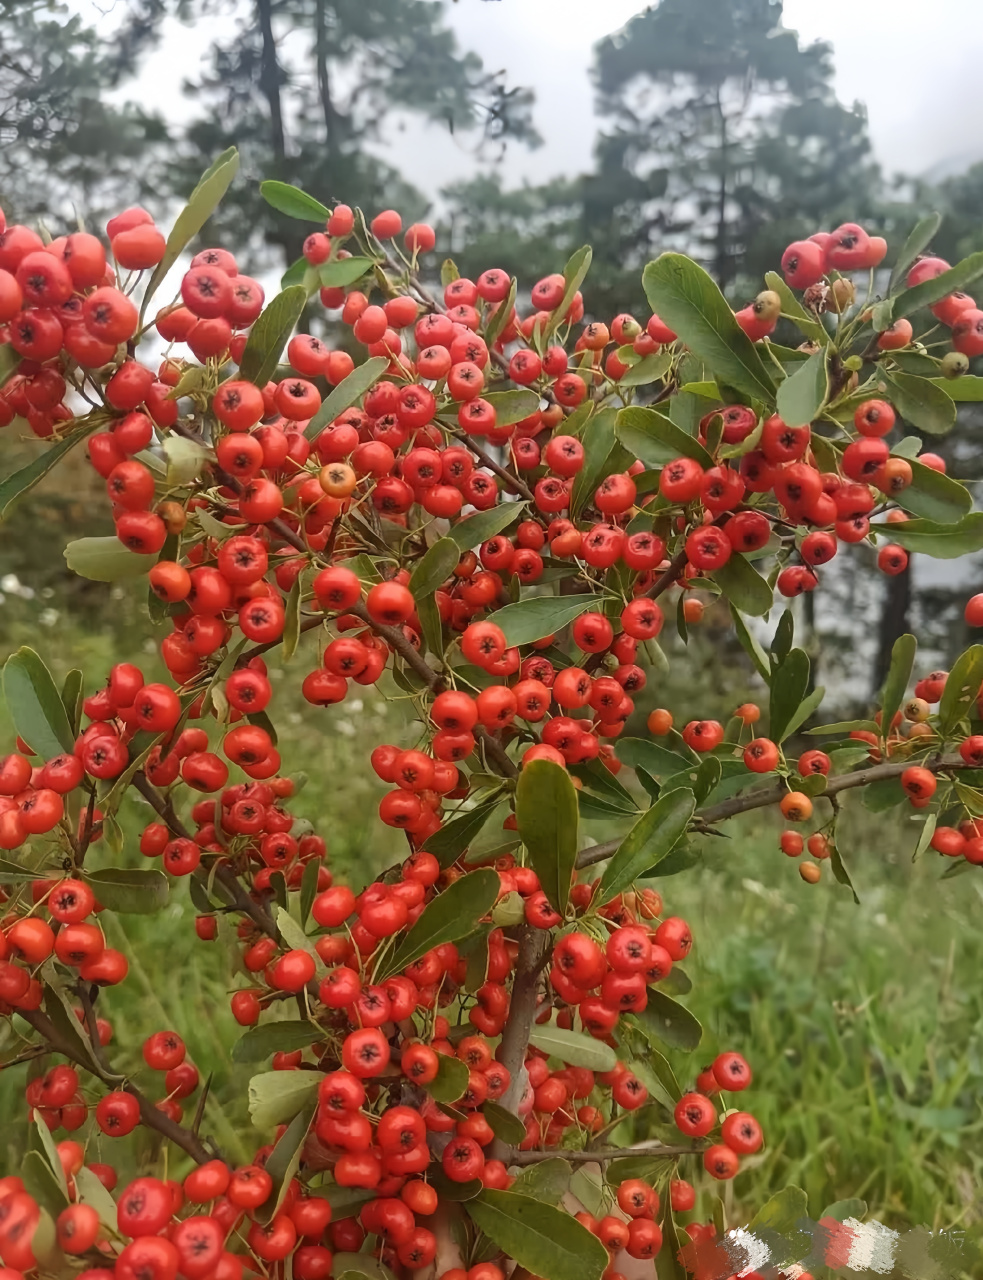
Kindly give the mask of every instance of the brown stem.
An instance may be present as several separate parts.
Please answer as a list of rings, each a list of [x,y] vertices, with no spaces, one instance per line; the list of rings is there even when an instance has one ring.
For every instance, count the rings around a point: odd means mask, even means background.
[[[507,1020],[504,1026],[498,1059],[510,1074],[510,1085],[500,1101],[501,1105],[516,1115],[525,1089],[525,1081],[522,1075],[529,1039],[535,1020],[542,962],[548,940],[548,933],[532,926],[524,925],[519,930],[519,949]],[[504,1159],[505,1145],[498,1138],[493,1145],[491,1158]]]
[[[233,909],[249,917],[259,930],[271,938],[280,946],[285,945],[273,917],[262,903],[255,900],[241,884],[233,869],[227,865],[219,865],[215,870],[215,878],[227,892]],[[141,771],[134,776],[133,784],[164,821],[171,831],[184,838],[192,838],[187,828],[176,815],[170,800],[165,800]],[[313,978],[306,989],[312,998],[318,998],[319,983]]]
[[[19,1009],[19,1015],[45,1039],[52,1050],[95,1074],[102,1080],[131,1094],[138,1102],[142,1122],[149,1128],[155,1130],[181,1148],[199,1164],[204,1164],[216,1158],[216,1153],[210,1150],[191,1132],[156,1108],[152,1102],[137,1088],[129,1082],[119,1083],[117,1077],[102,1065],[101,1056],[95,1060],[99,1065],[99,1070],[95,1070],[92,1061],[83,1059],[73,1044],[63,1038],[47,1017],[38,1010]]]
[[[646,598],[656,599],[675,583],[686,564],[688,557],[684,546],[673,558],[668,567],[645,593]]]
[[[742,813],[779,803],[789,789],[786,781],[779,781],[770,787],[730,798],[706,809],[698,810],[695,816],[705,828]],[[838,793],[887,779],[898,777],[912,764],[910,760],[875,765],[855,772],[829,778],[821,797],[831,799]],[[593,865],[610,857],[618,850],[622,840],[613,840],[583,850],[578,854],[577,869]],[[966,763],[958,753],[920,762],[920,766],[934,773],[976,767]]]
[[[348,613],[360,619],[388,644],[390,648],[402,658],[405,663],[413,669],[432,692],[439,692],[444,683],[442,676],[429,666],[425,659],[407,638],[401,629],[376,622],[369,613],[364,603],[360,602],[347,609]]]
[[[464,441],[469,449],[478,457],[482,464],[494,472],[503,482],[510,491],[530,502],[534,502],[534,494],[524,482],[499,463],[469,436],[455,430],[451,429],[451,434]]]
[[[695,1146],[667,1146],[657,1141],[653,1141],[622,1148],[615,1148],[604,1151],[585,1150],[581,1151],[562,1151],[562,1159],[573,1163],[608,1162],[622,1158],[638,1155],[648,1155],[661,1158],[672,1158],[699,1153],[703,1148]],[[506,1165],[524,1166],[555,1158],[560,1154],[557,1150],[522,1151],[512,1148],[504,1158]]]

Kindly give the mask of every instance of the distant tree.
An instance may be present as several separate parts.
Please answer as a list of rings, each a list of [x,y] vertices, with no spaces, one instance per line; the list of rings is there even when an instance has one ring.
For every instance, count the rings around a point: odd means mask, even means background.
[[[106,101],[106,92],[118,87],[126,77],[127,65],[77,14],[71,16],[64,7],[39,0],[4,0],[0,37],[0,189],[8,218],[71,217],[73,209],[94,222],[109,207],[137,199],[150,188],[149,176],[168,133],[163,121],[134,104],[115,106]]]
[[[664,248],[678,248],[700,259],[732,295],[749,286],[792,239],[851,217],[891,230],[894,211],[885,203],[861,105],[843,107],[832,90],[831,46],[818,42],[803,48],[796,34],[782,26],[782,0],[660,0],[596,46],[593,73],[602,125],[590,174],[505,192],[494,174],[451,186],[444,193],[452,210],[450,223],[460,244],[499,238],[502,265],[527,276],[546,269],[543,251],[549,244],[572,247],[590,240],[595,246],[594,303],[645,304],[638,285],[639,267]]]
[[[531,122],[532,93],[507,87],[502,74],[488,73],[477,54],[460,50],[453,32],[444,24],[444,4],[430,0],[250,0],[227,39],[213,45],[204,76],[184,89],[201,103],[202,111],[185,132],[169,171],[174,189],[184,191],[213,156],[233,143],[239,147],[245,170],[254,176],[297,183],[323,200],[343,198],[371,210],[394,205],[411,216],[422,212],[428,201],[414,184],[413,157],[407,157],[401,173],[369,149],[382,138],[386,124],[401,113],[413,113],[455,133],[471,134],[487,152],[502,147],[510,138],[533,144],[539,141]],[[304,231],[269,209],[252,184],[241,184],[215,224],[216,234],[233,232],[241,253],[243,226],[253,229],[254,246],[277,244],[287,261],[296,258]],[[192,21],[208,7],[207,0],[185,0],[170,9],[163,0],[139,0],[140,42],[153,39],[167,11]]]
[[[823,42],[802,46],[796,33],[782,26],[782,0],[661,0],[597,46],[594,68],[601,116],[612,122],[597,140],[597,169],[605,180],[599,188],[622,261],[645,261],[654,248],[679,247],[701,258],[726,289],[745,267],[753,274],[789,240],[848,212],[855,218],[868,214],[878,175],[871,158],[864,109],[840,105],[832,89],[831,47]]]

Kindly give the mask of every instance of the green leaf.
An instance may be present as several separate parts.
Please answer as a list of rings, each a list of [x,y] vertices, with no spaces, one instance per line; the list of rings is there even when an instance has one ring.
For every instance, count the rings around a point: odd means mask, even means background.
[[[291,1052],[297,1049],[305,1048],[323,1038],[325,1033],[321,1028],[308,1021],[288,1020],[257,1025],[248,1029],[233,1045],[231,1053],[232,1061],[240,1063],[259,1063],[269,1060],[275,1052]]]
[[[891,274],[888,289],[888,295],[894,294],[897,286],[917,259],[929,245],[937,232],[942,221],[941,214],[932,212],[918,221],[905,241]]]
[[[761,645],[748,628],[741,614],[731,601],[730,609],[736,632],[739,641],[763,680],[769,685],[771,680],[771,670],[768,657]]]
[[[513,313],[517,294],[517,278],[512,277],[507,295],[496,307],[494,313],[487,320],[485,327],[484,339],[488,348],[492,347],[506,327]]]
[[[21,361],[21,356],[9,345],[4,345],[0,350],[0,387],[4,386],[15,373]]]
[[[436,657],[442,658],[444,646],[442,625],[439,610],[435,596],[431,595],[421,598],[417,602],[417,614],[419,618],[427,650]]]
[[[363,1188],[347,1187],[331,1184],[315,1188],[310,1188],[310,1194],[327,1200],[332,1207],[334,1220],[338,1220],[347,1217],[356,1217],[360,1207],[368,1201],[376,1198],[374,1192]],[[335,1254],[336,1259],[341,1256],[352,1256]]]
[[[581,791],[578,799],[581,817],[586,820],[602,820],[635,816],[633,812],[627,809],[622,805],[588,792]]]
[[[470,934],[495,903],[500,885],[498,874],[490,869],[479,869],[468,873],[453,882],[430,902],[406,934],[375,981],[400,971],[427,952],[444,943],[453,942]]]
[[[654,1075],[673,1102],[677,1102],[682,1095],[682,1090],[670,1064],[663,1054],[649,1044],[645,1055],[644,1066]],[[633,1071],[636,1064],[632,1063]]]
[[[49,445],[24,467],[0,480],[0,521],[4,520],[11,512],[17,500],[35,487],[67,453],[83,440],[94,428],[92,424],[86,423],[70,431],[60,440]]]
[[[299,898],[300,912],[300,921],[302,928],[306,929],[312,906],[316,896],[320,869],[323,864],[316,857],[309,860],[305,866],[302,878]]]
[[[518,502],[502,502],[486,511],[480,511],[456,523],[450,528],[448,535],[457,545],[462,552],[478,546],[508,528],[523,516],[527,502],[523,500]]]
[[[619,812],[629,814],[638,814],[639,807],[630,791],[625,788],[603,763],[596,759],[583,764],[569,767],[571,774],[581,780],[587,790],[595,793],[618,808]],[[582,803],[584,798],[583,790],[579,798]]]
[[[692,791],[677,789],[661,795],[652,807],[639,818],[605,868],[596,902],[600,905],[630,888],[632,884],[667,856],[683,836],[696,808],[696,799]]]
[[[282,661],[289,662],[296,651],[300,639],[301,629],[301,620],[302,586],[303,572],[297,574],[290,588],[285,605],[285,613],[284,626],[281,648]]]
[[[455,262],[451,258],[446,258],[441,265],[440,274],[442,288],[445,288],[456,280],[460,278],[460,272]]]
[[[69,568],[78,575],[92,581],[113,582],[134,578],[147,574],[156,562],[155,555],[143,555],[132,552],[115,536],[97,536],[78,539],[67,544],[63,554]]]
[[[867,1204],[864,1200],[857,1198],[849,1198],[837,1201],[825,1208],[819,1216],[823,1218],[832,1218],[839,1222],[843,1222],[850,1218],[860,1221],[867,1215]]]
[[[919,519],[896,523],[871,526],[878,535],[913,552],[918,552],[940,559],[955,559],[983,549],[983,512],[973,511],[953,523],[942,523],[926,519]]]
[[[495,409],[497,426],[513,425],[536,412],[540,403],[540,395],[536,392],[524,389],[499,392],[490,392],[483,397]]]
[[[572,1169],[568,1161],[560,1157],[542,1160],[523,1169],[509,1188],[513,1193],[528,1196],[548,1204],[558,1204],[571,1185]],[[522,1137],[525,1137],[525,1126],[522,1124]],[[487,1116],[488,1103],[484,1109]]]
[[[795,648],[788,655],[775,671],[772,678],[770,701],[769,735],[774,742],[781,743],[788,734],[791,721],[805,696],[809,681],[810,661],[804,650]]]
[[[932,385],[941,389],[956,402],[978,402],[983,401],[983,377],[972,375],[965,375],[954,379],[938,378],[931,379]]]
[[[631,366],[628,370],[618,381],[619,386],[630,387],[645,385],[662,380],[671,367],[672,361],[672,354],[666,350],[658,353],[646,356]]]
[[[943,524],[956,524],[972,509],[972,497],[964,484],[919,462],[914,458],[908,458],[912,473],[912,483],[897,497],[900,505],[917,516]],[[897,456],[900,451],[895,448],[892,452]]]
[[[309,440],[313,440],[342,413],[356,403],[378,380],[389,367],[388,357],[376,356],[359,365],[332,390],[306,428],[303,435]]]
[[[673,852],[652,870],[651,878],[661,878],[679,874],[684,871],[688,871],[701,864],[703,860],[702,853],[698,845],[688,841],[682,841]]]
[[[392,1271],[369,1253],[335,1253],[333,1257],[332,1276],[336,1280],[343,1280],[343,1277],[360,1277],[364,1280],[394,1280]]]
[[[657,1256],[657,1272],[658,1280],[687,1280],[689,1273],[683,1266],[678,1256],[680,1252],[680,1241],[670,1204],[666,1203],[664,1208],[662,1221],[663,1239],[662,1246]],[[690,1241],[688,1236],[684,1238],[691,1249],[696,1248]]]
[[[795,427],[810,424],[820,413],[828,395],[828,381],[825,348],[809,356],[779,387],[777,394],[777,412],[788,425]]]
[[[883,372],[883,377],[889,388],[890,397],[895,407],[906,422],[926,433],[936,435],[946,434],[954,425],[956,418],[956,407],[953,399],[931,381],[915,375],[898,372],[892,373]]]
[[[98,1213],[101,1223],[112,1232],[116,1231],[118,1219],[116,1203],[109,1192],[90,1167],[84,1166],[73,1174],[78,1202],[89,1205]]]
[[[930,812],[921,826],[917,842],[912,855],[912,862],[916,861],[919,857],[923,855],[929,847],[938,823],[938,813]]]
[[[860,901],[849,873],[844,862],[838,845],[834,842],[830,847],[830,859],[831,867],[835,880],[839,883],[849,888],[856,904],[860,906]]]
[[[249,1112],[255,1127],[266,1129],[291,1120],[315,1099],[320,1077],[317,1072],[295,1071],[273,1071],[252,1076],[248,1085]]]
[[[587,1211],[597,1217],[604,1217],[605,1197],[603,1179],[599,1171],[578,1166],[570,1177],[569,1191],[584,1207]]]
[[[368,273],[374,265],[372,260],[365,257],[354,256],[349,258],[343,258],[324,263],[316,270],[321,288],[344,288],[356,282]]]
[[[239,168],[239,156],[235,147],[230,147],[218,157],[202,176],[192,193],[186,205],[175,221],[167,241],[164,254],[149,280],[141,308],[141,318],[146,312],[150,299],[188,244],[202,229],[224,196]]]
[[[977,644],[967,649],[956,661],[950,670],[940,702],[938,731],[943,738],[950,737],[961,720],[965,718],[983,683],[983,645]]]
[[[983,274],[983,252],[977,252],[964,259],[949,270],[936,277],[904,291],[894,299],[891,315],[894,321],[912,314],[921,308],[930,306],[954,292],[961,291]]]
[[[644,1034],[656,1037],[672,1047],[691,1052],[698,1047],[702,1038],[702,1026],[690,1011],[671,997],[651,986],[648,990],[648,1003],[646,1009],[633,1015]]]
[[[770,651],[776,665],[784,661],[791,649],[794,636],[794,619],[790,609],[786,608],[781,617],[770,645]]]
[[[280,290],[296,285],[303,285],[307,287],[311,277],[309,273],[313,272],[312,267],[302,255],[292,263],[282,275],[280,279]],[[314,290],[308,289],[309,294]]]
[[[822,703],[825,693],[825,686],[818,686],[803,699],[789,721],[784,732],[784,737],[788,738],[798,731],[801,727],[815,712]]]
[[[862,799],[865,808],[874,813],[885,812],[902,803],[907,797],[898,778],[887,778],[878,780],[863,788]]]
[[[307,291],[301,286],[291,286],[274,297],[252,326],[240,364],[240,376],[261,388],[265,386],[278,366],[284,348],[307,304]]]
[[[614,1069],[617,1059],[615,1051],[607,1044],[589,1035],[548,1024],[534,1025],[529,1037],[529,1043],[535,1048],[559,1059],[571,1066],[583,1067],[596,1071],[608,1071]]]
[[[607,1251],[598,1239],[567,1212],[532,1197],[509,1191],[485,1189],[465,1206],[472,1221],[511,1258],[527,1271],[546,1280],[599,1280],[609,1262]]]
[[[24,1154],[18,1170],[24,1184],[24,1188],[41,1208],[42,1214],[46,1213],[55,1219],[69,1204],[67,1195],[63,1195],[55,1174],[42,1152],[35,1146]]]
[[[162,448],[167,459],[166,482],[169,487],[184,485],[197,478],[210,451],[203,445],[180,436],[171,435],[164,440]]]
[[[549,338],[564,321],[575,296],[586,276],[592,261],[592,248],[586,244],[570,256],[564,268],[563,274],[566,285],[563,297],[553,312],[544,330],[544,338]]]
[[[772,379],[750,339],[744,334],[718,286],[704,269],[687,257],[677,253],[664,253],[643,270],[643,286],[650,306],[692,352],[713,370],[716,379],[760,402],[773,404],[774,395]]]
[[[805,337],[813,341],[826,345],[830,339],[821,322],[814,315],[807,312],[785,281],[783,277],[774,271],[765,274],[765,283],[767,288],[780,295],[782,315],[791,320]]]
[[[517,1147],[526,1138],[526,1131],[525,1124],[515,1115],[494,1101],[486,1101],[482,1107],[482,1112],[496,1137],[509,1146]]]
[[[256,1213],[256,1220],[262,1224],[270,1223],[279,1211],[289,1191],[291,1181],[298,1171],[302,1152],[316,1109],[316,1102],[312,1102],[295,1116],[268,1156],[264,1166],[273,1181],[271,1193],[264,1204]]]
[[[524,645],[558,632],[582,614],[598,607],[599,597],[593,594],[570,596],[542,596],[529,598],[503,607],[491,615],[488,620],[501,628],[510,647]]]
[[[753,1218],[748,1229],[752,1232],[759,1230],[767,1230],[783,1236],[789,1236],[796,1232],[798,1223],[808,1217],[808,1200],[805,1192],[796,1186],[786,1186],[763,1205]],[[808,1248],[800,1255],[804,1257],[808,1255]]]
[[[913,635],[906,634],[899,637],[893,645],[891,661],[884,685],[881,699],[882,719],[885,735],[889,730],[895,714],[901,707],[912,672],[917,649],[917,641]]]
[[[625,449],[648,467],[659,468],[681,456],[693,458],[708,470],[713,464],[713,460],[698,440],[655,409],[634,406],[618,411],[614,432]]]
[[[666,778],[694,766],[694,759],[677,753],[657,742],[644,739],[627,738],[618,740],[615,753],[622,762],[632,768],[641,767],[656,778]]]
[[[615,433],[616,410],[609,407],[594,413],[587,421],[579,437],[584,450],[583,465],[575,477],[571,493],[569,507],[575,519],[584,505],[592,499],[598,484],[611,468],[606,465],[617,443]]]
[[[425,848],[437,858],[442,868],[452,865],[480,832],[491,816],[502,804],[502,796],[496,796],[488,800],[483,801],[446,823],[435,833],[426,839]]]
[[[734,608],[752,616],[762,616],[768,613],[773,603],[773,590],[766,580],[753,566],[743,554],[734,552],[724,565],[714,571],[709,575],[720,587]]]
[[[105,908],[121,914],[132,914],[145,915],[154,914],[168,904],[169,884],[167,876],[158,869],[131,869],[119,867],[112,867],[91,872],[82,872],[83,878],[91,887],[99,903]]]
[[[461,549],[452,537],[445,537],[433,544],[415,566],[408,585],[415,600],[433,595],[436,590],[453,572],[461,557]]]
[[[576,790],[566,769],[548,760],[534,760],[525,766],[520,773],[516,789],[516,817],[519,834],[529,854],[530,864],[539,877],[541,886],[552,906],[563,916],[567,905],[578,848],[578,811]]]
[[[68,1201],[68,1190],[67,1181],[54,1139],[48,1127],[38,1116],[33,1120],[34,1130],[33,1136],[37,1141],[45,1159],[66,1202]]]
[[[8,658],[3,668],[3,689],[9,713],[18,735],[45,760],[74,750],[75,737],[62,699],[48,669],[38,654],[31,648],[24,646]]]
[[[438,1053],[438,1072],[434,1079],[426,1086],[428,1091],[435,1100],[446,1105],[452,1104],[461,1098],[468,1088],[469,1072],[467,1065],[459,1059],[448,1054]]]
[[[318,200],[295,186],[275,180],[268,180],[260,183],[259,190],[262,197],[271,207],[291,218],[324,224],[330,216],[330,210]]]

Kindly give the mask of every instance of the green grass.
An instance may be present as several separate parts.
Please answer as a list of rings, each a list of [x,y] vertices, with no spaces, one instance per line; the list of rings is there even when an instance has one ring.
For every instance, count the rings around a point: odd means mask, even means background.
[[[806,886],[796,874],[795,863],[777,851],[777,826],[758,816],[728,841],[713,841],[700,873],[664,881],[668,909],[689,918],[697,940],[686,967],[695,987],[687,1002],[706,1025],[697,1067],[723,1049],[737,1048],[750,1059],[756,1076],[751,1088],[734,1101],[757,1116],[766,1131],[766,1148],[744,1166],[724,1195],[737,1220],[749,1216],[764,1199],[789,1182],[805,1188],[813,1215],[837,1199],[865,1198],[871,1215],[892,1226],[973,1227],[981,1216],[976,1196],[983,1159],[979,1095],[983,1074],[983,999],[977,978],[983,950],[978,924],[983,885],[975,875],[939,883],[940,863],[934,854],[912,866],[899,823],[875,819],[852,800],[853,864],[861,905],[832,880],[827,864],[820,886]]]
[[[705,1024],[704,1043],[692,1058],[670,1055],[684,1084],[721,1049],[738,1048],[751,1060],[756,1081],[738,1103],[759,1116],[767,1145],[723,1191],[730,1222],[746,1221],[769,1196],[791,1182],[805,1187],[813,1216],[833,1201],[859,1195],[873,1216],[900,1230],[917,1224],[978,1230],[980,1213],[975,1194],[983,1167],[979,1096],[983,1081],[983,939],[979,927],[983,882],[976,873],[942,883],[935,854],[911,866],[912,834],[895,815],[870,815],[853,794],[845,802],[840,838],[862,902],[859,908],[825,865],[821,885],[806,886],[777,847],[777,824],[765,815],[748,816],[730,829],[728,839],[706,839],[704,864],[692,873],[658,882],[670,911],[691,920],[697,944],[686,968],[695,985],[686,1001]],[[162,1083],[141,1064],[140,1043],[163,1024],[179,1031],[203,1074],[213,1075],[203,1126],[234,1159],[246,1159],[264,1135],[252,1131],[244,1104],[250,1068],[231,1063],[228,1050],[238,1033],[228,1008],[228,992],[240,981],[231,929],[212,944],[196,940],[186,886],[176,883],[169,906],[155,918],[102,916],[108,939],[131,959],[130,979],[100,999],[114,1027],[114,1059],[154,1095]],[[368,774],[367,750],[377,740],[412,745],[416,733],[395,689],[323,712],[305,706],[297,691],[301,676],[318,660],[313,646],[305,646],[285,671],[272,671],[285,772],[305,771],[312,779],[290,805],[326,836],[336,876],[360,885],[403,853],[402,838],[379,824],[374,809],[381,789]],[[98,588],[83,628],[55,580],[49,597],[29,603],[10,597],[3,613],[3,651],[30,642],[42,651],[58,678],[73,664],[85,669],[88,689],[98,686],[116,654],[138,654],[148,677],[161,673],[141,617],[139,594]],[[27,1136],[22,1097],[28,1068],[0,1071],[0,1173],[17,1169]],[[151,1134],[113,1148],[100,1136],[88,1136],[90,1160],[112,1155],[124,1176],[161,1167],[162,1153]],[[125,863],[141,865],[135,837],[151,812],[128,799],[122,813]],[[712,691],[722,713],[742,699],[740,691],[724,684]],[[38,625],[40,610],[50,605],[63,610],[53,626]],[[694,688],[701,682],[685,666],[673,687]],[[169,1172],[180,1174],[188,1162],[171,1151]],[[17,1051],[10,1040],[0,1045],[2,1059]],[[0,711],[0,744],[11,740]]]

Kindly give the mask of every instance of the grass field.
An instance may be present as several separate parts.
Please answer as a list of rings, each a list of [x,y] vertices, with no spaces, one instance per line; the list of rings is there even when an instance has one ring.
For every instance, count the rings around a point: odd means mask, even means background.
[[[870,1215],[900,1229],[917,1224],[978,1230],[983,1211],[978,1190],[983,1159],[979,1097],[983,1086],[982,881],[976,873],[941,883],[935,854],[911,865],[912,836],[893,815],[870,815],[853,795],[845,806],[843,843],[862,905],[826,872],[820,886],[805,886],[777,846],[777,826],[761,814],[746,818],[724,839],[707,839],[701,869],[659,882],[670,911],[691,920],[697,944],[686,967],[695,987],[687,1002],[705,1024],[704,1044],[692,1058],[670,1054],[684,1084],[720,1049],[739,1048],[753,1064],[756,1082],[741,1101],[764,1125],[768,1145],[724,1191],[730,1222],[746,1221],[773,1192],[792,1182],[806,1189],[813,1216],[834,1200],[857,1196],[867,1201]],[[125,951],[132,967],[127,983],[103,996],[121,1065],[149,1088],[160,1087],[142,1065],[138,1047],[146,1034],[164,1025],[178,1029],[200,1069],[214,1073],[204,1127],[233,1159],[247,1159],[254,1147],[244,1100],[250,1068],[231,1064],[227,1050],[238,1032],[228,1010],[228,992],[237,982],[231,938],[205,945],[195,938],[187,888],[177,884],[169,906],[155,918],[102,916],[109,942]],[[361,704],[313,714],[285,689],[300,679],[281,682],[284,770],[305,769],[314,779],[292,805],[326,834],[337,876],[363,883],[400,853],[399,839],[374,819],[377,788],[367,779],[367,744],[390,737],[410,746],[413,728],[395,729],[403,714],[370,693]],[[29,640],[41,648],[58,676],[72,664],[84,667],[94,688],[131,625],[140,630],[130,597],[123,596],[106,628],[86,635],[54,625],[44,633],[8,614],[7,646]],[[0,1072],[0,1170],[15,1170],[26,1138],[22,1100],[26,1067]],[[125,1173],[159,1167],[154,1141],[144,1134],[121,1163]],[[138,866],[134,836],[150,813],[128,801],[122,815],[127,838],[124,859]],[[108,1139],[90,1139],[90,1158],[98,1159]],[[148,652],[145,667],[152,675],[157,660]],[[307,670],[300,654],[290,672]]]

